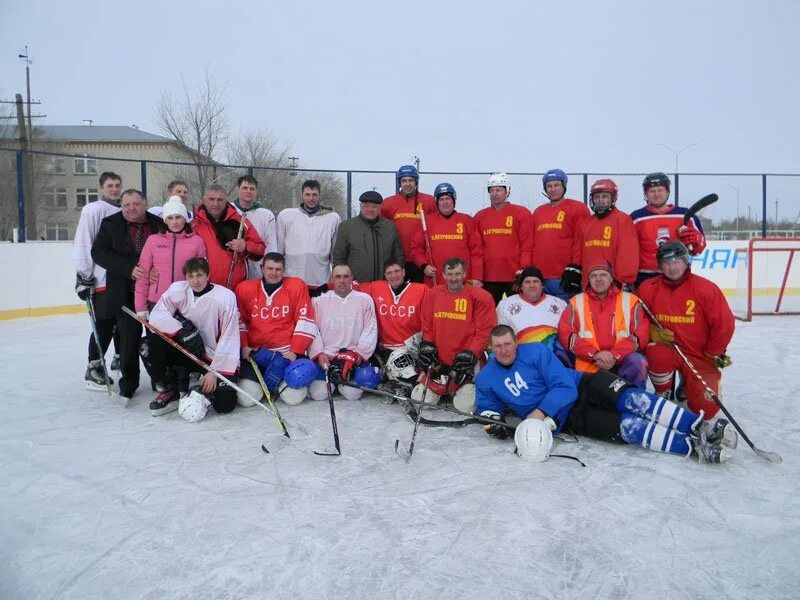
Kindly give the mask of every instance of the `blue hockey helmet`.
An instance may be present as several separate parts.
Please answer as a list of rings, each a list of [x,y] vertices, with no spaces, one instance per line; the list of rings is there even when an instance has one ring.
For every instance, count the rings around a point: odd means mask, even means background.
[[[452,184],[445,182],[437,184],[434,190],[434,196],[437,201],[441,196],[446,195],[451,196],[455,203],[456,197],[456,191]]]
[[[284,372],[284,379],[287,385],[292,388],[300,388],[309,385],[315,378],[317,374],[317,367],[314,362],[307,358],[301,358],[291,362]]]
[[[405,177],[412,177],[418,185],[419,181],[419,173],[416,167],[412,165],[403,165],[397,170],[396,175],[396,188],[399,192],[400,188],[400,180]]]
[[[354,381],[359,386],[371,389],[377,389],[378,384],[382,383],[383,379],[377,367],[368,364],[357,367],[354,372]]]
[[[542,179],[543,187],[546,188],[546,184],[551,181],[561,181],[565,191],[566,191],[567,187],[568,177],[564,171],[560,169],[550,169],[543,175]]]

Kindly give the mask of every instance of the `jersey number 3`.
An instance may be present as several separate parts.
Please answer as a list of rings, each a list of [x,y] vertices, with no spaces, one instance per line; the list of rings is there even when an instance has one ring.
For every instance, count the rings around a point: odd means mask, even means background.
[[[520,389],[528,389],[528,385],[518,372],[515,371],[514,376],[514,382],[511,381],[511,377],[505,378],[504,382],[505,386],[512,395],[516,397],[519,397],[521,393]]]

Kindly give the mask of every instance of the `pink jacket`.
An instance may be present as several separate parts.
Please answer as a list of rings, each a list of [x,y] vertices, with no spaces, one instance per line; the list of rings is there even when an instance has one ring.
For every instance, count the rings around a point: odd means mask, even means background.
[[[154,266],[159,275],[157,284],[151,284],[148,276],[141,277],[136,281],[134,302],[136,311],[140,312],[148,310],[148,301],[155,303],[173,282],[186,280],[182,270],[185,264],[189,259],[207,256],[206,247],[201,237],[193,233],[178,233],[166,232],[149,236],[146,240],[140,256],[138,265],[147,273]]]

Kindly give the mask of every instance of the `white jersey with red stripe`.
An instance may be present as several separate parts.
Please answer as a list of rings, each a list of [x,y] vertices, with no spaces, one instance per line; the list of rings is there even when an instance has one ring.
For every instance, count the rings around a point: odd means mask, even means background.
[[[246,218],[255,228],[266,247],[265,253],[273,252],[277,252],[277,238],[276,219],[273,213],[269,209],[258,207],[245,212]],[[262,278],[261,260],[247,260],[247,279],[258,279]],[[242,210],[234,204],[234,206],[239,214],[242,214]]]
[[[399,293],[395,293],[387,281],[380,280],[362,284],[355,284],[355,288],[370,295],[375,304],[378,327],[378,340],[381,348],[390,350],[406,347],[405,341],[414,335],[422,332],[421,305],[429,289],[425,284],[407,282]]]
[[[517,343],[529,343],[536,342],[543,343],[552,348],[557,338],[559,322],[562,314],[568,305],[564,301],[554,296],[543,294],[537,303],[531,303],[519,294],[502,299],[496,308],[498,324],[508,325],[515,331]]]
[[[95,288],[97,292],[102,292],[105,288],[106,270],[93,262],[91,254],[92,245],[99,231],[102,220],[106,217],[118,213],[122,208],[102,199],[85,205],[82,209],[76,230],[72,252],[72,256],[76,271],[84,279],[95,278]]]
[[[343,298],[339,296],[333,291],[329,291],[312,300],[317,328],[317,333],[309,349],[309,356],[315,358],[323,353],[330,358],[336,355],[339,350],[343,348],[356,352],[364,361],[368,360],[374,352],[377,344],[377,323],[374,304],[371,297],[363,292],[353,291]]]
[[[193,323],[200,333],[205,346],[206,360],[211,360],[210,367],[227,376],[235,374],[239,365],[240,347],[239,324],[239,314],[234,293],[222,285],[213,285],[210,290],[197,297],[186,281],[179,281],[174,283],[166,290],[150,313],[150,323],[165,334],[172,336],[180,330],[183,325],[173,316],[178,312]]]
[[[236,294],[240,316],[241,345],[256,348],[266,348],[282,353],[290,351],[296,354],[305,354],[317,331],[314,321],[314,313],[307,287],[301,279],[293,277],[284,277],[280,286],[269,296],[264,289],[263,279],[242,281],[236,288]]]

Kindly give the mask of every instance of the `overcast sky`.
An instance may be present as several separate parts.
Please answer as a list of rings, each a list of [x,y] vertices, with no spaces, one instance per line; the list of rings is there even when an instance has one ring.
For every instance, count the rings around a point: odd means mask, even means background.
[[[181,74],[190,81],[200,80],[206,67],[226,88],[226,108],[234,131],[264,127],[290,146],[305,166],[318,168],[393,169],[419,155],[423,170],[540,171],[557,165],[571,172],[642,172],[674,169],[675,156],[656,142],[678,149],[697,143],[679,156],[681,172],[800,172],[798,73],[800,69],[800,1],[643,1],[391,2],[202,2],[45,2],[30,0],[0,0],[0,94],[5,100],[24,90],[24,65],[16,56],[27,43],[33,58],[32,89],[48,124],[79,124],[88,117],[96,124],[135,124],[155,134],[154,109],[162,90],[179,84]]]

